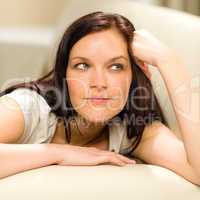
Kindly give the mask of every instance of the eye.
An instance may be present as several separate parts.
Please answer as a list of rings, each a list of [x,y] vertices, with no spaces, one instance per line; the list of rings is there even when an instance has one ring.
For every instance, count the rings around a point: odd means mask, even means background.
[[[78,63],[74,65],[73,68],[76,68],[82,70],[86,70],[88,67],[89,66],[85,63]]]
[[[111,68],[115,70],[122,70],[124,68],[123,64],[117,63],[113,64],[112,64]]]

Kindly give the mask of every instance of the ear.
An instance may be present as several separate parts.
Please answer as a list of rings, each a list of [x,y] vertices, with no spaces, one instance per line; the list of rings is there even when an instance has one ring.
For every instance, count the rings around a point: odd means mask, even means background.
[[[146,76],[150,81],[151,78],[151,74],[149,70],[148,65],[144,62],[136,58],[135,59],[136,64],[140,67]]]

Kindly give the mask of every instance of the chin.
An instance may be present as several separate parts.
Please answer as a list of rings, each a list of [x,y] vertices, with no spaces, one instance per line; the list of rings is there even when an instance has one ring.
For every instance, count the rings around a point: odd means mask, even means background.
[[[107,122],[115,116],[116,116],[117,113],[111,113],[113,114],[109,113],[102,112],[94,113],[89,112],[87,113],[91,115],[84,115],[83,117],[88,121],[92,123],[105,123]]]
[[[107,122],[114,117],[121,111],[120,109],[114,110],[112,110],[104,108],[98,108],[96,109],[88,107],[84,107],[84,108],[77,110],[77,111],[81,117],[82,117],[89,122],[94,123],[105,123]]]

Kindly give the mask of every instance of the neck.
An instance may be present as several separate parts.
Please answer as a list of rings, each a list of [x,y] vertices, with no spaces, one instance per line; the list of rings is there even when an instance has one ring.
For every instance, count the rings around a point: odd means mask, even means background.
[[[105,124],[102,123],[90,122],[83,118],[79,116],[77,116],[75,117],[76,123],[74,120],[71,124],[73,128],[79,132],[79,129],[81,133],[79,135],[83,136],[85,138],[94,138],[96,136],[100,135],[104,128],[105,128]]]
[[[72,121],[70,122],[72,133],[72,139],[74,142],[75,143],[79,143],[84,144],[94,140],[103,134],[106,129],[106,125],[102,123],[95,123],[87,121],[87,120],[77,116],[75,118],[76,121]]]

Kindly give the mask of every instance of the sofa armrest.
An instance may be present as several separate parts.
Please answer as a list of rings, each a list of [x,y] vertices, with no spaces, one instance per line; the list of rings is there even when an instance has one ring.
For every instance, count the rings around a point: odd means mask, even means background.
[[[200,190],[198,186],[192,184],[168,169],[156,166],[143,164],[137,164],[135,165],[129,165],[122,167],[108,165],[90,166],[60,166],[54,165],[37,169],[31,170],[5,178],[0,181],[0,197],[4,200],[15,200],[13,199],[22,200],[67,200],[65,199],[74,200],[109,200],[113,199],[118,200],[118,199],[135,200],[145,200],[149,199],[156,200],[170,200],[168,199],[195,200],[200,199]]]

